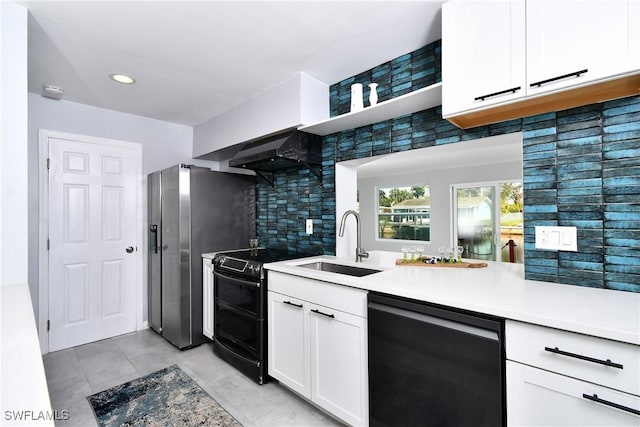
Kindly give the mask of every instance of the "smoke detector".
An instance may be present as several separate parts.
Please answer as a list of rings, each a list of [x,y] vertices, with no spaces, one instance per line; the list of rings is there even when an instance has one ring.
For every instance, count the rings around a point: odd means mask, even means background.
[[[57,86],[51,85],[43,85],[43,96],[53,99],[57,100],[61,99],[64,93],[63,89]]]

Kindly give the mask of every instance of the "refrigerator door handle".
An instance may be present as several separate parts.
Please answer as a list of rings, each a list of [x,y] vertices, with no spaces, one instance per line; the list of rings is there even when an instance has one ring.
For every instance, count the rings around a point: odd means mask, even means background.
[[[157,225],[153,224],[154,225],[150,225],[149,238],[149,244],[150,252],[154,253],[158,253],[158,229]]]

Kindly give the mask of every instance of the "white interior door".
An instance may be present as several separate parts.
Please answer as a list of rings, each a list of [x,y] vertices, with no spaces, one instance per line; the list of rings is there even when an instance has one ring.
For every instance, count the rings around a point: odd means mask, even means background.
[[[49,260],[49,352],[86,343],[133,331],[136,327],[136,280],[137,246],[136,231],[137,205],[136,178],[138,174],[135,149],[124,146],[49,138],[49,237],[50,241]]]

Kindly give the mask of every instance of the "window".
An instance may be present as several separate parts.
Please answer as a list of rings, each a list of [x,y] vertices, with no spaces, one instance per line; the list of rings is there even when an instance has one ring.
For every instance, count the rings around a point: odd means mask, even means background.
[[[454,186],[454,225],[456,223],[454,241],[464,247],[463,257],[475,259],[522,263],[524,251],[523,230],[523,211],[522,182],[501,182],[476,185]]]
[[[394,239],[420,241],[430,241],[430,213],[431,212],[429,186],[400,187],[391,187],[377,188],[378,192],[378,239]]]

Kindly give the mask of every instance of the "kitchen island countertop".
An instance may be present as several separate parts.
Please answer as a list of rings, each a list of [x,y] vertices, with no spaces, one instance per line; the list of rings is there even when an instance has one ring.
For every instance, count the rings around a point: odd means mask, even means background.
[[[394,265],[398,254],[373,250],[371,258],[362,263],[355,263],[352,259],[329,256],[319,256],[287,261],[265,264],[265,269],[341,285],[354,287],[492,315],[514,320],[640,345],[640,294],[636,293],[593,288],[538,281],[524,280],[523,265],[494,262],[489,262],[486,268],[457,268],[410,266]],[[363,277],[357,277],[305,268],[298,266],[317,261],[380,269],[380,272]]]

